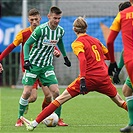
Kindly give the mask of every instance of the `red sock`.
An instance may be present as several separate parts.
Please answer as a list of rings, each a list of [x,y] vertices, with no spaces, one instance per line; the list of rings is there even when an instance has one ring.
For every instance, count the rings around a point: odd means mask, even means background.
[[[36,122],[39,123],[43,120],[48,116],[54,112],[60,105],[60,103],[56,100],[53,101],[53,102],[49,104],[46,108],[44,108],[40,114],[36,117]]]
[[[42,110],[46,107],[51,103],[51,101],[49,102],[48,103],[44,97],[44,100],[42,104]]]
[[[128,111],[127,104],[128,103],[124,102],[123,103],[121,107],[127,111]]]

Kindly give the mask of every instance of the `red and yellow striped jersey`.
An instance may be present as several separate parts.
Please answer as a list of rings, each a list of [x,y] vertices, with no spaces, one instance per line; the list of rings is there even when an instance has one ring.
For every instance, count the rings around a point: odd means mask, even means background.
[[[102,50],[103,45],[99,40],[90,36],[86,34],[83,34],[79,36],[72,44],[72,48],[75,55],[76,55],[77,57],[80,52],[84,52],[84,53],[86,60],[87,63],[86,68],[86,74],[88,75],[92,75],[94,76],[99,75],[103,73],[105,73],[105,75],[108,75],[107,68],[107,67],[104,61],[104,53],[105,51],[105,54],[108,50],[106,51],[104,46],[104,51],[103,53],[103,48]]]
[[[112,24],[110,28],[111,30],[119,32],[121,29],[122,35],[123,44],[124,50],[124,61],[125,63],[131,60],[132,60],[133,56],[133,51],[132,53],[133,49],[133,6],[130,7],[118,13]]]

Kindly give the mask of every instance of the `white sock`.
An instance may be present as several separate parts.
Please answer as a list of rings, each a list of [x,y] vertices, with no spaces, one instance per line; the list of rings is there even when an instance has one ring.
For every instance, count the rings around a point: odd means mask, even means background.
[[[33,128],[34,127],[35,127],[39,124],[35,121],[37,120],[32,121]]]

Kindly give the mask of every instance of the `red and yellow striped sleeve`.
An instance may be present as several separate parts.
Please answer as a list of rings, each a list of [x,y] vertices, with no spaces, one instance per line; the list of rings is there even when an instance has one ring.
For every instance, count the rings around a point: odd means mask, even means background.
[[[119,32],[121,28],[120,21],[120,17],[121,19],[120,14],[121,13],[118,13],[112,24],[110,28],[111,30]]]
[[[75,55],[76,55],[77,57],[80,52],[84,52],[84,47],[83,43],[82,43],[79,41],[74,41],[72,44],[72,48]]]

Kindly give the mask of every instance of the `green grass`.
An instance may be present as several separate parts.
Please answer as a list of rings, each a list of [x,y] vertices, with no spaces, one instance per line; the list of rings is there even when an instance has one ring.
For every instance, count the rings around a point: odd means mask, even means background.
[[[40,133],[38,132],[51,133],[103,133],[119,133],[119,129],[124,126],[128,123],[127,112],[120,108],[115,105],[107,96],[100,94],[96,92],[92,92],[86,95],[81,95],[65,103],[62,107],[62,114],[61,116],[64,120],[70,126],[66,127],[59,127],[57,126],[51,128],[39,123],[38,127],[32,132]],[[0,114],[1,114],[0,119],[0,124],[1,132],[4,133],[4,132],[9,133],[14,132],[21,133],[28,132],[25,127],[26,126],[20,127],[16,127],[14,126],[17,119],[18,111],[18,102],[23,90],[21,89],[13,89],[6,87],[0,87],[0,96],[1,100],[0,105],[1,105]],[[39,89],[38,92],[38,98],[36,102],[30,104],[28,114],[25,115],[26,118],[31,119],[35,119],[38,114],[41,110],[41,105],[43,98],[43,94],[41,89]],[[122,94],[121,89],[118,89],[120,95],[124,98]],[[61,89],[62,93],[63,89]]]

